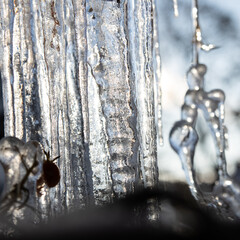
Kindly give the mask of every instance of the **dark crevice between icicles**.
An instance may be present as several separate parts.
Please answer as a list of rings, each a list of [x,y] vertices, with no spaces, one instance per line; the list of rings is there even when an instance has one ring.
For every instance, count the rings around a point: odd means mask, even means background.
[[[0,76],[0,139],[4,137],[4,119],[3,106],[3,102],[2,87],[2,82],[1,73]]]

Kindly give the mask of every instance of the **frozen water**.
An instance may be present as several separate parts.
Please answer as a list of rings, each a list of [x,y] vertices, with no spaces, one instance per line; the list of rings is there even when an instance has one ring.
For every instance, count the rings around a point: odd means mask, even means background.
[[[178,9],[178,4],[177,0],[173,0],[173,2],[174,14],[177,18],[179,14]]]
[[[42,169],[42,155],[41,148],[39,143],[35,141],[30,141],[26,143],[15,137],[5,137],[0,140],[0,196],[2,199],[1,205],[1,209],[5,209],[6,205],[10,209],[14,210],[13,206],[17,199],[23,202],[28,198],[27,182],[32,181],[36,181],[39,177],[41,173]],[[22,195],[23,189],[26,194]],[[37,164],[34,168],[35,162]]]
[[[196,145],[198,140],[198,136],[195,129],[191,126],[191,124],[184,120],[182,120],[175,123],[170,133],[170,143],[172,147],[179,156],[181,160],[183,169],[184,169],[186,178],[193,196],[197,199],[198,199],[197,194],[198,196],[197,185],[195,181],[195,177],[193,165],[193,159]]]
[[[161,81],[161,65],[160,46],[160,42],[159,31],[157,22],[158,16],[158,9],[156,8],[155,1],[153,1],[153,12],[154,16],[153,21],[153,60],[154,80],[154,95],[155,123],[157,135],[157,147],[162,146],[163,146],[162,119],[162,102]],[[177,1],[174,5],[174,6],[177,5]]]
[[[181,120],[175,123],[170,133],[169,139],[171,146],[180,157],[188,184],[193,196],[201,202],[205,202],[209,206],[214,206],[223,217],[232,218],[240,218],[240,188],[236,182],[230,178],[227,172],[227,167],[225,155],[225,151],[227,144],[227,129],[224,123],[224,107],[225,95],[223,91],[219,89],[214,89],[207,93],[204,89],[204,76],[206,73],[206,66],[202,64],[199,64],[192,66],[188,72],[188,81],[189,89],[185,96],[185,100],[181,110]],[[195,128],[198,110],[202,111],[205,119],[209,126],[209,129],[215,142],[216,150],[216,155],[218,166],[218,180],[215,185],[210,199],[206,193],[201,191],[199,186],[195,179],[194,164],[194,158],[196,145],[198,141],[198,135]]]
[[[196,64],[198,65],[194,65],[189,69],[188,73],[188,77],[187,81],[188,83],[189,89],[194,90],[198,90],[204,88],[204,75],[206,74],[207,68],[204,64]]]
[[[207,71],[206,65],[199,63],[199,50],[209,51],[215,48],[213,44],[206,45],[202,42],[201,29],[199,23],[199,16],[198,1],[194,0],[192,2],[192,13],[194,33],[193,36],[193,58],[194,64],[189,68],[187,81],[189,89],[186,93],[183,105],[181,111],[181,120],[175,123],[170,133],[169,139],[172,147],[178,154],[181,160],[182,164],[189,187],[194,197],[201,202],[205,202],[209,206],[214,206],[223,217],[238,218],[240,217],[240,188],[233,179],[230,178],[227,172],[227,166],[225,154],[225,151],[228,145],[227,129],[224,123],[225,108],[224,104],[225,100],[225,93],[219,89],[214,89],[208,92],[204,88],[204,77]],[[195,178],[194,167],[194,160],[195,150],[198,139],[198,135],[195,129],[199,109],[203,112],[204,119],[208,123],[210,131],[215,143],[217,163],[218,165],[218,181],[216,182],[210,198],[208,197],[209,195],[201,191]]]

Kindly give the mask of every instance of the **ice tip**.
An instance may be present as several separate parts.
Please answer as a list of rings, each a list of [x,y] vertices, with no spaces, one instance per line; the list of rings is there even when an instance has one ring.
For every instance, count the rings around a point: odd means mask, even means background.
[[[212,50],[215,50],[221,47],[217,46],[216,46],[212,44],[201,44],[201,48],[203,51],[208,52]]]

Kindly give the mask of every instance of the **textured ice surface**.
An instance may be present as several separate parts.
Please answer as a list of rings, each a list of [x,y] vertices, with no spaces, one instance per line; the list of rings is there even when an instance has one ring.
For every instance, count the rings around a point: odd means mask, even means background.
[[[0,66],[4,92],[5,133],[19,138],[27,142],[31,139],[38,140],[46,151],[50,150],[52,157],[60,155],[57,163],[61,174],[60,184],[54,189],[43,189],[43,196],[39,199],[37,207],[45,215],[53,215],[94,204],[99,205],[110,202],[115,197],[122,197],[135,190],[137,186],[154,187],[158,182],[157,151],[162,141],[161,130],[161,101],[159,40],[156,25],[152,17],[156,15],[153,1],[138,0],[124,1],[81,0],[77,1],[54,1],[50,0],[44,1],[29,0],[8,2],[4,0],[0,0],[1,10],[0,53],[6,57]]]

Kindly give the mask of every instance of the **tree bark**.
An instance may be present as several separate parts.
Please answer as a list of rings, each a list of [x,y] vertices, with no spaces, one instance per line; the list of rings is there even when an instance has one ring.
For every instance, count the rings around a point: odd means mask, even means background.
[[[36,205],[43,213],[53,215],[76,208],[86,207],[90,205],[100,205],[111,202],[114,197],[118,198],[134,192],[140,187],[155,187],[158,183],[157,151],[161,142],[161,91],[159,83],[159,65],[158,38],[153,22],[154,1],[146,0],[113,1],[93,0],[20,0],[0,0],[1,36],[0,52],[3,59],[0,64],[3,92],[5,136],[15,136],[24,141],[37,140],[42,144],[46,151],[50,150],[52,157],[60,155],[58,162],[61,176],[60,184],[54,189],[45,188],[42,198],[35,197]]]

